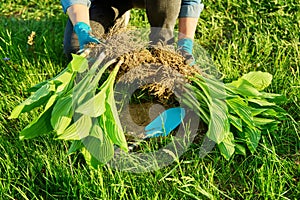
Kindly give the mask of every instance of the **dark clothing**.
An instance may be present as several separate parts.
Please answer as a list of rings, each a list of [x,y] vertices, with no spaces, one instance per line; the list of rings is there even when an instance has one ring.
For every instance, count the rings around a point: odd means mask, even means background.
[[[133,8],[145,8],[149,22],[151,26],[151,31],[149,37],[151,43],[156,44],[162,42],[168,44],[172,44],[174,41],[174,37],[173,33],[175,24],[179,14],[181,6],[181,0],[113,0],[109,1],[105,0],[98,0],[96,1],[92,1],[89,11],[90,17],[90,24],[93,31],[100,35],[108,31],[115,23],[117,19],[121,17],[127,11]],[[71,53],[76,53],[79,49],[79,45],[78,40],[76,35],[73,31],[73,26],[70,20],[68,20],[65,31],[64,40],[64,48],[65,54],[69,57]]]

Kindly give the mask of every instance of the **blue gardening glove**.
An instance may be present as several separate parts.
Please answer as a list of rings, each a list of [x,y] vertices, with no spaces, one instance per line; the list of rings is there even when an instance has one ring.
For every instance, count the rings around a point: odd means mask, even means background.
[[[85,45],[92,42],[93,43],[99,44],[100,42],[99,40],[90,34],[91,30],[91,27],[87,24],[83,22],[79,22],[75,24],[74,29],[75,32],[78,37],[80,48],[79,52],[83,50]]]
[[[188,38],[185,38],[178,40],[177,45],[178,45],[178,49],[181,54],[185,59],[185,64],[187,64],[191,66],[195,64],[195,60],[192,53],[193,49],[193,40]]]

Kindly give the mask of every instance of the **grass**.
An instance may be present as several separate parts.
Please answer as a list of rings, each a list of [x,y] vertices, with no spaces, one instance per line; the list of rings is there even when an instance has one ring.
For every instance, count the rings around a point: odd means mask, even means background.
[[[114,170],[108,166],[95,170],[89,169],[82,160],[81,155],[74,155],[68,158],[66,148],[69,144],[54,140],[50,134],[33,140],[19,141],[18,136],[19,131],[36,116],[37,112],[27,114],[16,120],[7,119],[13,107],[28,96],[27,88],[56,74],[65,67],[67,63],[63,55],[62,47],[63,33],[66,17],[62,12],[58,1],[35,1],[15,0],[7,3],[2,0],[0,6],[0,64],[0,150],[0,199],[222,199],[298,199],[300,195],[300,113],[299,101],[300,97],[299,41],[300,3],[295,0],[282,1],[278,0],[247,1],[227,0],[204,1],[205,7],[198,25],[196,39],[210,54],[216,66],[224,75],[224,81],[228,82],[239,77],[244,73],[255,70],[267,71],[273,75],[273,83],[268,89],[271,92],[284,94],[288,100],[283,106],[296,121],[289,120],[283,121],[278,132],[264,132],[259,148],[255,154],[246,156],[235,156],[229,161],[224,160],[218,152],[214,151],[202,159],[198,156],[199,148],[195,145],[173,164],[157,171],[143,174],[135,174]],[[134,10],[131,23],[135,26],[145,26],[145,12]],[[32,46],[27,44],[28,37],[33,30],[37,33]],[[10,58],[6,62],[3,58]]]

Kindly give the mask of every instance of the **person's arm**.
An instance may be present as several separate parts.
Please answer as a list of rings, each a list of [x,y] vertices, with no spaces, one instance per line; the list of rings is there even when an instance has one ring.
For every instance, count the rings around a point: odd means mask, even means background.
[[[61,0],[61,2],[64,12],[68,14],[69,18],[72,23],[74,27],[74,31],[78,37],[80,48],[79,50],[82,51],[84,50],[84,46],[90,42],[99,44],[100,42],[98,39],[91,35],[92,29],[91,31],[89,16],[89,11],[90,1],[88,0]]]
[[[91,3],[91,1],[89,0],[61,0],[62,10],[63,8],[64,13],[67,13],[68,8],[76,4],[78,4],[86,6],[88,8],[90,7]]]
[[[79,22],[83,22],[87,24],[87,25],[91,25],[89,23],[89,11],[87,6],[82,4],[74,4],[67,8],[67,13],[73,25],[75,25]]]

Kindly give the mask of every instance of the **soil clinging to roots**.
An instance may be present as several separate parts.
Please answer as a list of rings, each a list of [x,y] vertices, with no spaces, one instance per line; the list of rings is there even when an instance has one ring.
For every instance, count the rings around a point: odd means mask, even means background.
[[[143,89],[147,89],[161,101],[168,100],[174,92],[174,88],[179,86],[177,85],[181,83],[188,82],[188,76],[192,76],[196,73],[202,73],[199,68],[185,64],[185,58],[176,52],[173,46],[160,45],[150,46],[148,41],[145,38],[145,34],[134,30],[131,30],[116,34],[110,34],[105,40],[105,42],[98,45],[89,45],[90,50],[88,57],[95,58],[100,55],[100,53],[105,52],[105,60],[118,59],[122,58],[124,61],[121,66],[117,76],[117,80],[129,84],[135,82]]]

